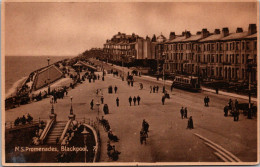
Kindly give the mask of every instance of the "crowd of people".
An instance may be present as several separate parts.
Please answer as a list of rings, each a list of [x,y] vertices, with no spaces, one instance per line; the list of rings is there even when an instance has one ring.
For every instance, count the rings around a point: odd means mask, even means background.
[[[17,117],[14,122],[14,126],[17,126],[21,124],[21,125],[25,125],[26,123],[30,123],[28,124],[32,123],[33,119],[33,118],[29,113],[28,113],[26,118],[24,114],[22,117]]]
[[[120,153],[117,149],[116,151],[115,145],[111,145],[110,143],[113,142],[118,142],[119,140],[119,138],[115,135],[113,133],[109,123],[108,120],[104,119],[104,116],[101,117],[103,118],[99,120],[99,121],[103,127],[106,132],[108,133],[108,137],[109,141],[107,143],[107,154],[109,158],[115,161],[118,160],[119,157],[118,157],[121,152]]]

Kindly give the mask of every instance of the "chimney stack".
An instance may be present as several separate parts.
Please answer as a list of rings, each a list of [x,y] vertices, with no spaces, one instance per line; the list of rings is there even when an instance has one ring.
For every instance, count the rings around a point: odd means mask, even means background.
[[[200,35],[201,33],[201,31],[197,31],[196,35]]]
[[[175,39],[175,32],[170,32],[169,38],[170,40]]]
[[[202,28],[202,38],[205,38],[209,36],[209,31],[208,30],[204,28],[203,30]]]
[[[229,35],[229,29],[226,27],[222,29],[222,36],[225,37]]]
[[[241,27],[238,27],[236,31],[236,33],[240,33],[244,31],[243,30]]]
[[[256,24],[249,24],[248,33],[248,35],[251,35],[256,33],[257,32],[256,29]]]
[[[185,34],[185,38],[189,38],[191,35],[190,31],[186,31]]]
[[[215,29],[214,34],[220,34],[220,29]]]
[[[186,35],[185,34],[185,32],[182,32],[182,36]]]

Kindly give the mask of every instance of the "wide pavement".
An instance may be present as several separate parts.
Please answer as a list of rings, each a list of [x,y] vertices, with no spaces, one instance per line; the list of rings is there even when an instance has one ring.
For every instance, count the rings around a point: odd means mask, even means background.
[[[256,161],[257,145],[257,123],[256,119],[249,120],[241,114],[239,122],[234,122],[231,117],[224,117],[223,108],[226,104],[229,97],[213,94],[208,92],[196,93],[187,92],[175,89],[170,94],[171,98],[166,100],[165,106],[161,104],[162,90],[162,82],[152,81],[143,77],[135,77],[136,81],[133,87],[128,86],[126,82],[109,74],[105,77],[105,81],[98,80],[94,83],[89,83],[86,81],[82,84],[78,85],[75,89],[70,90],[68,96],[61,100],[54,106],[58,120],[68,120],[68,116],[70,108],[70,96],[73,96],[73,108],[76,115],[76,119],[88,118],[94,120],[97,116],[97,105],[94,110],[90,110],[90,102],[93,98],[96,104],[98,100],[96,93],[96,89],[102,89],[103,95],[111,113],[105,116],[111,126],[113,133],[117,135],[121,140],[117,143],[113,143],[121,153],[118,161],[125,162],[155,162],[159,161],[168,162],[217,162],[221,160],[216,157],[213,150],[205,145],[203,141],[197,137],[192,133],[197,133],[207,138],[220,145],[235,155],[243,161]],[[51,106],[50,99],[45,99],[39,102],[36,102],[6,111],[6,121],[12,121],[18,116],[29,113],[36,119],[41,118],[48,118]],[[146,145],[141,145],[139,139],[139,134],[143,118],[150,124],[149,138]],[[186,129],[187,125],[187,119],[181,119],[179,110],[182,106],[188,108],[188,116],[193,116],[194,125],[195,129],[191,130]],[[139,96],[141,97],[141,102],[139,106],[129,106],[128,100],[129,96]],[[107,138],[104,132],[101,137],[103,150],[101,161],[110,161],[105,155],[104,151]],[[117,86],[118,90],[117,94],[108,94],[107,89],[108,85]],[[160,85],[159,93],[150,93],[150,85]],[[204,107],[203,99],[207,95],[211,98],[210,107]],[[138,82],[144,83],[144,89],[140,91]],[[120,100],[120,106],[116,107],[116,99],[118,96]],[[103,106],[101,104],[100,109],[100,118],[103,114],[102,110]]]

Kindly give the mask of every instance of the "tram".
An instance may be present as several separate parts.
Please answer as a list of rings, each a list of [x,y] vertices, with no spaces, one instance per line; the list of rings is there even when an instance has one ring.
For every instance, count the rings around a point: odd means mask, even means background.
[[[197,92],[201,90],[199,79],[198,77],[188,76],[175,76],[172,86],[175,88],[177,88],[193,91]]]

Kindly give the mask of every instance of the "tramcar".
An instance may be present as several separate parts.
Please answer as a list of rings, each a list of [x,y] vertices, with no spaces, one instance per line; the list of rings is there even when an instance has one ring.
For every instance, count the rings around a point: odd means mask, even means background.
[[[188,76],[175,76],[172,86],[175,88],[178,88],[192,91],[196,91],[196,92],[201,90],[199,79],[198,77]]]

